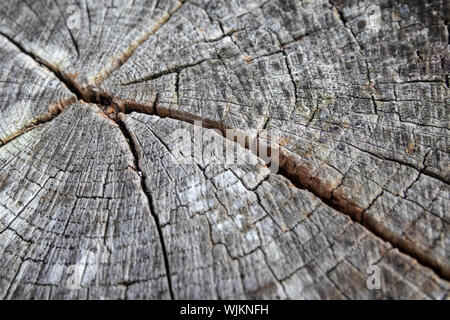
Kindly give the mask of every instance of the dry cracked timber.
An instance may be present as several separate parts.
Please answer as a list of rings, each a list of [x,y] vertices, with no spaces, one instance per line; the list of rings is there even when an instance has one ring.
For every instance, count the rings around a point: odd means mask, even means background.
[[[0,298],[159,299],[301,298],[344,299],[446,299],[450,291],[449,210],[449,9],[446,1],[162,1],[55,1],[0,3],[0,288]],[[263,132],[279,133],[280,169],[276,174],[247,146],[225,138],[226,129],[255,134],[258,144],[274,144],[258,135]],[[223,154],[204,151],[225,146],[234,148],[238,160],[231,164]],[[368,270],[374,266],[380,270],[380,289],[368,288]],[[204,141],[186,153],[186,145],[173,135],[181,129],[188,141]],[[73,13],[66,8],[77,5],[78,28],[68,28]]]

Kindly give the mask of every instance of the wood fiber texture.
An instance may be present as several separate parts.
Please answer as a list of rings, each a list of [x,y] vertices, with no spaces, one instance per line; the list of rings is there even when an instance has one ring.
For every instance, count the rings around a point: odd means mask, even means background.
[[[447,299],[450,291],[450,168],[449,129],[450,11],[448,1],[376,0],[266,0],[106,1],[1,1],[0,7],[0,299]],[[280,153],[271,163],[252,148],[253,143],[261,149],[269,146]],[[367,284],[373,268],[379,270],[381,285],[375,289]],[[226,134],[232,131],[252,138],[240,144]],[[233,159],[228,159],[226,150],[233,150]]]

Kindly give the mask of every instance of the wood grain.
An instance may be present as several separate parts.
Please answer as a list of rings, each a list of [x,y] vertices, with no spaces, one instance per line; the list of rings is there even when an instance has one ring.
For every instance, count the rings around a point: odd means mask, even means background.
[[[246,1],[47,1],[0,3],[0,298],[70,299],[446,299],[450,291],[449,214],[449,9],[447,1],[333,1],[258,0]],[[226,139],[226,129],[233,129],[280,148],[279,169],[276,173],[245,145]],[[366,286],[371,265],[381,269],[381,289],[373,290]],[[227,147],[235,150],[236,161],[231,164],[223,153],[209,153]],[[73,17],[70,5],[79,11],[79,26],[75,28],[66,22]],[[277,141],[263,138],[265,132],[279,134]]]

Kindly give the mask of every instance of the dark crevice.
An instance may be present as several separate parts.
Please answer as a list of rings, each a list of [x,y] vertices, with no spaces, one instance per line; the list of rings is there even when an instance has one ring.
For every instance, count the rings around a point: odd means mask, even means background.
[[[123,86],[134,84],[135,84],[147,81],[154,80],[163,76],[166,75],[173,73],[179,74],[181,70],[192,67],[197,66],[207,60],[203,59],[196,62],[191,63],[173,67],[167,69],[150,75],[142,78],[124,82],[120,84]]]
[[[367,208],[362,208],[349,201],[344,194],[332,188],[313,175],[309,169],[297,163],[291,156],[281,149],[280,151],[279,174],[288,179],[292,184],[298,188],[307,190],[312,193],[328,206],[348,216],[354,221],[364,227],[372,234],[389,243],[400,251],[416,260],[423,265],[433,270],[436,274],[445,279],[450,280],[450,271],[445,269],[439,262],[427,256],[416,244],[402,238],[383,226],[377,221],[366,216],[363,222],[362,217]],[[122,99],[91,87],[81,88],[73,79],[56,69],[53,73],[74,93],[79,100],[94,104],[104,113],[106,117],[116,123],[127,140],[134,157],[136,170],[143,172],[139,165],[139,158],[134,141],[124,123],[121,115],[133,112],[138,112],[157,116],[161,118],[168,118],[193,124],[197,121],[201,121],[204,128],[211,129],[218,129],[226,139],[226,130],[232,128],[227,128],[219,121],[203,119],[190,114],[158,107],[159,94],[152,103],[147,105],[128,99]],[[141,178],[141,185],[147,197],[151,213],[155,220],[163,253],[171,297],[174,298],[170,276],[169,260],[159,220],[154,210],[151,195],[145,184],[145,178]],[[65,106],[63,106],[50,118],[42,121],[42,123],[48,122],[58,115]],[[184,66],[158,74],[158,76],[174,72],[179,72]],[[262,139],[258,137],[256,142],[259,150]],[[243,146],[252,151],[248,144]],[[39,62],[38,58],[34,57],[35,61]],[[404,164],[410,167],[412,165]],[[195,64],[200,64],[202,61]]]
[[[280,169],[279,174],[285,177],[298,188],[306,190],[312,193],[317,197],[325,204],[339,212],[348,216],[355,222],[359,224],[372,234],[384,241],[389,243],[393,247],[397,249],[401,252],[417,261],[423,266],[427,267],[432,270],[440,277],[450,281],[450,271],[438,261],[427,254],[427,248],[421,248],[414,242],[403,238],[372,217],[364,214],[370,207],[372,203],[366,208],[362,208],[348,200],[345,194],[341,192],[336,192],[336,188],[330,190],[330,186],[325,184],[317,178],[311,175],[308,169],[297,165],[292,158],[280,151]],[[377,201],[374,198],[373,202]]]
[[[348,200],[345,194],[326,184],[312,174],[309,169],[296,162],[288,153],[280,149],[279,173],[286,178],[295,186],[300,189],[304,189],[312,193],[328,206],[348,216],[355,222],[361,225],[372,234],[386,242],[390,243],[394,248],[416,260],[421,264],[431,269],[442,278],[450,281],[450,273],[440,262],[428,256],[425,249],[421,249],[415,243],[402,238],[371,217],[364,214],[369,208],[362,208]],[[134,141],[124,124],[121,115],[133,112],[138,112],[157,116],[161,118],[168,118],[193,124],[197,121],[201,121],[203,127],[209,129],[218,129],[226,139],[226,130],[232,128],[227,128],[219,121],[213,121],[200,118],[187,113],[177,112],[158,107],[159,95],[156,95],[155,101],[150,105],[144,105],[132,100],[124,100],[93,89],[83,91],[84,100],[97,105],[109,119],[117,123],[128,142],[134,156],[136,169],[142,172],[139,165],[139,158]],[[142,187],[148,198],[150,209],[157,225],[165,262],[172,298],[174,297],[171,286],[168,257],[159,220],[153,208],[151,195],[146,187],[143,179],[141,178]],[[257,137],[257,151],[261,144],[264,140]],[[247,143],[244,148],[252,150]],[[412,165],[404,164],[410,167]]]
[[[137,111],[142,113],[153,114],[156,108],[154,107],[157,102],[158,96],[157,95],[154,103],[148,107],[131,100],[124,100],[110,95],[102,91],[97,91],[91,88],[90,88],[84,92],[84,99],[85,101],[96,105],[103,113],[106,117],[117,124],[122,134],[125,138],[127,142],[134,159],[134,167],[138,174],[140,181],[141,188],[146,197],[150,213],[154,219],[158,234],[159,241],[161,246],[165,269],[168,282],[169,293],[172,300],[174,300],[174,293],[172,287],[170,268],[168,254],[166,247],[161,225],[153,205],[153,198],[145,183],[145,171],[141,169],[139,161],[140,157],[136,147],[136,142],[128,130],[123,120],[123,114]]]
[[[151,193],[148,189],[145,183],[146,175],[145,177],[145,172],[141,169],[139,161],[140,158],[137,150],[135,141],[128,130],[125,124],[119,116],[116,122],[118,125],[129,146],[130,150],[133,155],[134,161],[134,165],[137,171],[143,175],[141,176],[139,175],[141,186],[141,188],[147,199],[149,210],[155,222],[162,251],[164,265],[168,283],[169,293],[172,300],[174,300],[174,294],[172,286],[170,267],[169,260],[162,229],[159,218],[153,205],[153,199]]]
[[[17,48],[21,52],[29,57],[42,67],[50,72],[60,80],[60,82],[64,84],[64,86],[76,96],[78,100],[84,99],[84,91],[75,81],[75,76],[73,75],[67,74],[62,71],[56,66],[41,58],[31,51],[22,46],[19,42],[16,41],[11,37],[4,33],[0,31],[0,35],[4,37]]]
[[[177,104],[179,104],[180,99],[180,95],[179,91],[180,87],[180,71],[178,70],[177,69],[176,74],[175,86],[175,90],[177,97]]]
[[[369,216],[365,216],[363,222],[363,215],[370,207],[366,208],[362,208],[348,200],[345,194],[326,184],[312,174],[309,169],[296,162],[293,158],[282,149],[280,149],[280,156],[279,169],[278,173],[288,179],[297,188],[306,190],[312,193],[325,204],[339,212],[350,217],[354,222],[360,224],[370,233],[382,240],[389,243],[396,249],[414,259],[424,266],[429,268],[435,272],[438,276],[446,280],[450,280],[449,270],[439,262],[427,255],[426,248],[422,249],[414,242],[404,239],[390,230],[374,219]],[[222,123],[213,121],[205,121],[189,114],[185,114],[169,112],[165,109],[159,109],[158,116],[161,118],[169,118],[185,122],[192,124],[196,121],[202,121],[202,127],[210,129],[218,129],[226,139],[225,129]],[[258,151],[264,140],[258,138],[256,142]],[[145,113],[156,115],[155,111]],[[253,150],[247,145],[242,146],[248,149]]]
[[[285,60],[286,66],[292,82],[294,90],[295,104],[295,108],[299,107],[298,106],[299,101],[297,84],[294,78],[294,77],[289,61],[288,57],[285,51],[284,50],[280,51],[282,52]]]
[[[160,95],[158,92],[155,97],[155,99],[153,103],[153,114],[159,117],[161,117],[158,112],[158,106]]]
[[[74,76],[64,73],[55,66],[40,58],[10,37],[1,32],[0,33],[12,43],[23,53],[51,72],[80,100],[97,105],[107,117],[116,123],[127,141],[134,158],[134,164],[137,171],[141,172],[144,176],[140,177],[141,187],[147,198],[149,209],[155,221],[162,250],[171,299],[174,299],[168,255],[159,219],[153,206],[152,196],[145,183],[145,175],[139,164],[139,156],[136,146],[136,142],[126,127],[121,115],[133,112],[138,112],[155,115],[161,118],[170,118],[192,124],[196,121],[202,121],[203,128],[218,129],[226,139],[224,124],[219,121],[206,120],[186,113],[171,111],[166,108],[158,108],[158,94],[152,104],[146,105],[130,99],[122,99],[91,87],[82,87],[76,83]],[[325,204],[347,216],[379,238],[389,243],[400,251],[416,260],[423,265],[433,270],[436,274],[445,279],[450,280],[450,271],[438,261],[428,256],[427,252],[411,241],[402,238],[368,215],[363,215],[369,208],[362,208],[349,201],[344,194],[326,184],[311,173],[309,169],[296,162],[294,158],[284,151],[280,150],[279,174],[285,177],[297,188],[308,190],[320,199]],[[154,79],[172,73],[177,73],[177,93],[179,85],[179,72],[183,69],[201,64],[205,59],[197,62],[167,69],[144,78],[122,83],[126,85]],[[48,116],[38,120],[32,125],[27,127],[13,137],[11,141],[21,134],[39,125],[50,121],[60,114],[63,109],[74,101],[69,99],[64,103],[57,103],[58,107],[51,111]],[[338,13],[345,26],[346,22],[342,12],[334,5],[334,1],[330,1]],[[292,74],[286,54],[282,50],[291,78]],[[292,77],[297,101],[296,83]],[[4,145],[9,141],[0,141],[0,147]],[[258,147],[262,140],[258,138]],[[441,178],[435,177],[441,181],[447,183]],[[249,149],[248,145],[242,147]],[[405,163],[401,165],[412,166]]]
[[[71,39],[72,43],[77,55],[77,58],[79,58],[80,54],[79,47],[77,42],[72,32],[71,28],[67,27],[67,30]],[[61,17],[62,17],[65,19],[66,19],[65,15],[63,11],[59,5],[57,1],[55,1],[55,3],[60,13]]]
[[[333,0],[329,0],[329,4],[335,9],[338,14],[339,18],[342,22],[345,25],[347,22],[347,20],[344,15],[340,7],[339,8],[339,3],[340,1]]]
[[[361,216],[361,224],[364,225],[365,223],[364,221],[365,213],[372,208],[372,207],[379,198],[384,195],[384,191],[383,189],[380,193],[375,196],[367,207],[367,208],[362,211]]]
[[[232,29],[229,31],[225,33],[223,30],[223,28],[220,24],[221,32],[222,30],[222,35],[219,37],[211,39],[207,39],[202,42],[209,43],[219,42],[219,41],[224,39],[224,38],[233,36],[236,33],[244,30],[243,28],[239,29]]]
[[[150,38],[154,34],[159,30],[172,18],[175,13],[183,7],[187,0],[180,0],[179,4],[174,8],[172,12],[168,12],[166,16],[162,17],[158,24],[146,32],[139,38],[132,42],[128,48],[119,56],[114,59],[107,68],[106,68],[99,74],[97,76],[94,84],[99,85],[113,73],[126,63],[138,48]]]
[[[77,101],[75,97],[72,98],[64,99],[57,102],[49,106],[49,111],[33,120],[27,124],[22,128],[13,134],[2,139],[0,139],[0,148],[5,146],[27,132],[39,127],[49,122],[50,122],[60,114],[64,108],[73,103]]]
[[[13,44],[23,53],[32,59],[42,67],[48,70],[52,73],[76,96],[76,100],[94,104],[110,119],[116,122],[127,141],[134,158],[136,171],[143,172],[139,165],[139,158],[134,141],[120,117],[119,113],[126,113],[134,111],[144,111],[149,106],[142,106],[134,101],[117,99],[104,92],[96,90],[91,87],[87,87],[83,88],[76,83],[74,77],[65,73],[50,63],[39,57],[32,52],[26,49],[19,43],[0,31],[0,34],[6,38]],[[158,216],[155,212],[153,206],[151,193],[146,189],[144,178],[141,177],[141,187],[147,198],[150,212],[155,221],[162,250],[165,269],[167,275],[169,291],[171,299],[174,299],[174,295],[170,275],[170,270],[167,252]],[[0,147],[15,139],[24,133],[37,127],[38,126],[51,121],[59,115],[66,106],[75,102],[75,99],[67,99],[67,100],[59,102],[49,108],[49,113],[32,122],[32,123],[21,130],[9,139],[0,141]],[[154,109],[152,105],[145,113],[152,113]]]

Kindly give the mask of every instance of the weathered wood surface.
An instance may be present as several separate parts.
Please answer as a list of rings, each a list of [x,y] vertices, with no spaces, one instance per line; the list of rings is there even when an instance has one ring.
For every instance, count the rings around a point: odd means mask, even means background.
[[[0,53],[2,61],[0,79],[0,104],[1,108],[0,137],[0,146],[21,133],[23,129],[40,123],[47,120],[56,115],[62,107],[76,97],[57,78],[52,72],[45,68],[41,68],[38,63],[28,56],[22,53],[4,37],[0,37]]]
[[[449,10],[447,1],[199,1],[45,1],[4,3],[0,5],[0,285],[0,298],[128,298],[173,299],[200,298],[420,298],[443,299],[450,293],[449,180]],[[279,133],[280,171],[271,173],[268,165],[249,150],[222,136],[229,127],[255,136],[263,144],[262,132]],[[382,288],[373,291],[367,287],[368,268],[375,265],[381,269]],[[239,161],[230,164],[223,153],[210,155],[208,149],[235,146]],[[66,10],[72,5],[79,7],[79,29],[67,22],[73,12]],[[187,142],[200,135],[205,140],[190,155]],[[175,139],[176,130],[183,130],[185,140]],[[191,124],[196,120],[216,132]]]

